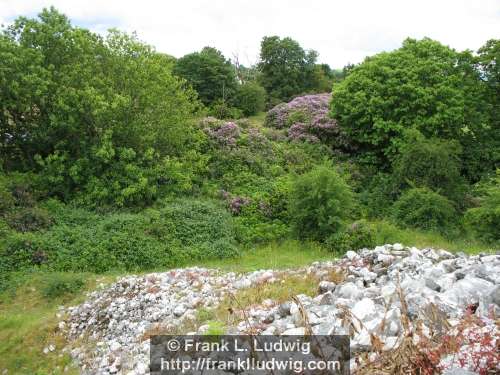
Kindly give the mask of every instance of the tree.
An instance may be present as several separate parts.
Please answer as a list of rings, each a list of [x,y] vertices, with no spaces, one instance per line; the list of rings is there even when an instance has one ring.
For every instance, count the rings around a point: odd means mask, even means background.
[[[405,129],[414,127],[425,136],[459,141],[464,148],[463,158],[468,161],[465,172],[469,176],[484,169],[479,158],[474,156],[494,130],[487,126],[489,118],[483,107],[487,106],[487,92],[474,65],[472,55],[468,52],[460,53],[435,41],[426,38],[419,41],[411,39],[405,40],[401,48],[392,52],[385,52],[368,58],[361,64],[353,68],[344,81],[334,87],[332,103],[332,116],[338,120],[342,129],[350,140],[352,148],[359,150],[355,153],[365,162],[387,167],[397,153],[402,142],[402,136]]]
[[[52,8],[43,10],[37,19],[19,18],[7,29],[3,31],[0,40],[0,54],[3,66],[0,70],[0,114],[1,154],[6,171],[43,169],[42,180],[49,192],[65,199],[78,195],[91,204],[110,203],[124,205],[152,199],[158,190],[158,181],[168,180],[171,163],[189,150],[189,144],[194,138],[194,127],[189,123],[198,107],[193,90],[185,89],[183,82],[172,75],[172,58],[156,53],[151,47],[140,42],[135,37],[113,31],[105,38],[86,30],[72,26],[66,17]]]
[[[235,69],[229,60],[226,59],[221,52],[211,47],[204,47],[202,51],[189,54],[178,59],[173,72],[180,77],[184,78],[196,91],[201,101],[206,105],[210,105],[219,100],[226,100],[232,98],[237,89],[237,82]]]
[[[266,98],[266,92],[264,88],[255,82],[248,82],[238,86],[236,94],[232,102],[235,107],[241,110],[245,116],[249,116],[254,115],[264,110],[265,106]]]
[[[313,88],[315,64],[318,54],[314,51],[306,51],[294,40],[288,37],[281,39],[277,36],[264,37],[261,43],[260,61],[258,65],[261,72],[260,83],[266,90],[273,101],[288,101],[294,96],[305,92]]]
[[[478,67],[481,73],[481,77],[484,83],[488,87],[489,110],[491,118],[488,126],[490,126],[492,131],[485,132],[485,138],[482,143],[487,143],[487,146],[480,149],[476,149],[476,159],[481,159],[483,165],[489,166],[491,171],[494,167],[500,166],[500,39],[491,39],[486,42],[484,46],[479,49],[478,54]],[[474,180],[478,180],[480,176],[479,173]],[[488,110],[488,106],[483,109]]]

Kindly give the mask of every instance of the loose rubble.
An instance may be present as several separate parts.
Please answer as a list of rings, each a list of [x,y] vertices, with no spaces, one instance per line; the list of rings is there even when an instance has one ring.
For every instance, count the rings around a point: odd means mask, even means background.
[[[306,268],[283,271],[262,270],[242,275],[201,268],[192,268],[122,278],[112,285],[91,293],[84,304],[60,310],[64,317],[58,327],[69,339],[72,346],[68,349],[84,374],[148,374],[149,354],[148,335],[157,332],[176,332],[186,321],[195,321],[197,308],[215,308],[230,293],[259,284],[278,282],[289,275],[314,275],[318,280],[318,292],[316,296],[299,295],[293,300],[281,304],[269,301],[249,307],[245,318],[226,329],[228,334],[246,333],[280,335],[302,335],[308,332],[321,335],[346,334],[351,336],[351,369],[361,371],[370,365],[368,358],[375,361],[384,357],[379,350],[392,351],[413,331],[412,340],[427,350],[430,356],[438,356],[437,368],[447,374],[472,373],[483,374],[486,367],[500,371],[500,333],[498,316],[500,312],[500,255],[484,254],[468,256],[462,253],[453,254],[444,250],[410,248],[397,244],[380,246],[372,250],[348,251],[342,259],[326,262],[317,262]],[[451,354],[438,345],[430,346],[436,334],[444,340],[460,340],[460,347],[457,353]],[[343,282],[334,282],[328,278],[333,272],[344,275]],[[203,333],[208,329],[205,325],[197,327],[197,331],[184,333]]]

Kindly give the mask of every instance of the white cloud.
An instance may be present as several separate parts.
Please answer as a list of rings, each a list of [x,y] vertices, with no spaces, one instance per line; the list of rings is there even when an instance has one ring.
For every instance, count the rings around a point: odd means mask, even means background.
[[[321,62],[326,62],[335,67],[341,67],[349,62],[360,62],[364,57],[381,51],[397,48],[406,37],[420,38],[428,36],[460,50],[467,49],[477,50],[487,39],[499,37],[500,13],[500,2],[496,0],[377,0],[353,0],[347,1],[319,0],[200,0],[163,1],[143,0],[88,0],[84,1],[60,0],[0,0],[0,22],[7,22],[20,15],[34,15],[44,7],[52,5],[69,16],[75,23],[100,32],[112,26],[127,31],[136,31],[141,39],[155,46],[159,50],[178,57],[208,45],[221,49],[228,57],[237,52],[243,62],[255,62],[258,56],[260,39],[266,35],[291,36],[307,48],[319,51]]]

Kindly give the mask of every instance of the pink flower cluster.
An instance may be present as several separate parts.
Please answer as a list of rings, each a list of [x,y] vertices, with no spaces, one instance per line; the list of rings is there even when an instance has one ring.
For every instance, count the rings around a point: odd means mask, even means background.
[[[246,197],[237,196],[233,196],[228,192],[222,189],[221,194],[222,198],[227,202],[229,210],[230,210],[233,215],[237,215],[240,214],[243,207],[246,206],[251,203],[250,199]]]
[[[240,130],[237,124],[233,122],[222,122],[218,120],[209,118],[206,118],[202,120],[201,124],[203,127],[206,134],[214,141],[219,145],[222,146],[232,147],[236,145],[237,140],[240,135]]]
[[[298,97],[287,103],[280,104],[268,111],[266,118],[266,125],[270,127],[281,129],[288,128],[288,138],[292,140],[313,142],[317,142],[321,139],[329,135],[338,135],[339,129],[336,120],[329,117],[329,105],[332,94],[318,94],[316,95],[307,95]],[[300,116],[295,115],[300,114]]]

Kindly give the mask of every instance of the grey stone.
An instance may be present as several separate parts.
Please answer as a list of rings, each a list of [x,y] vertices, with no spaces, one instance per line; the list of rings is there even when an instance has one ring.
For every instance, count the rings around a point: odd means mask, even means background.
[[[425,281],[425,285],[429,288],[435,291],[439,292],[441,289],[441,288],[434,280],[430,278],[426,278]]]
[[[349,299],[357,299],[361,292],[359,287],[353,283],[351,281],[340,286],[336,291],[336,293],[339,297]]]
[[[335,301],[335,297],[334,296],[331,292],[327,292],[322,295],[319,304],[322,305],[333,305]]]
[[[490,296],[490,297],[493,303],[500,307],[500,285],[498,285],[491,291]]]
[[[290,315],[290,311],[291,305],[289,302],[285,302],[281,304],[280,304],[278,308],[278,314],[282,317],[286,317],[284,316]]]
[[[443,293],[443,298],[447,301],[455,304],[462,308],[464,308],[473,303],[479,302],[481,298],[490,292],[493,284],[485,280],[467,275],[464,279],[457,281],[450,289]]]
[[[321,294],[335,290],[336,286],[337,285],[333,282],[329,281],[321,281],[319,284],[319,291]]]

